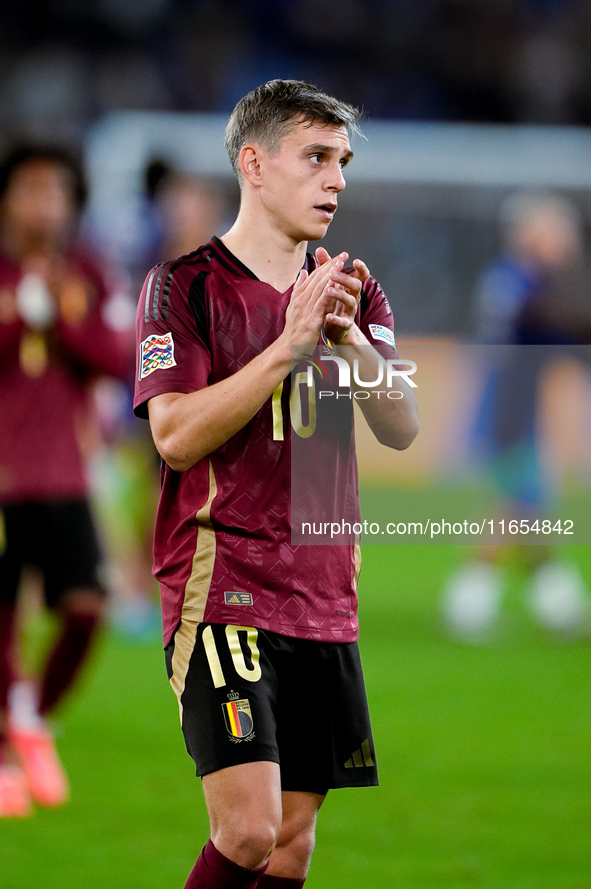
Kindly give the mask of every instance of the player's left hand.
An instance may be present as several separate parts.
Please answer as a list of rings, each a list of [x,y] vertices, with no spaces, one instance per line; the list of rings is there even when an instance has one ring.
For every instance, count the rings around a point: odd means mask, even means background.
[[[359,279],[362,284],[370,277],[370,272],[366,264],[360,259],[353,259],[354,272],[347,273],[349,277]],[[322,265],[331,259],[330,255],[324,247],[318,247],[315,252],[315,258],[319,265]]]
[[[325,318],[324,330],[328,339],[337,344],[345,342],[348,333],[355,324],[355,318],[363,284],[370,276],[369,270],[363,261],[357,259],[353,260],[354,272],[332,271],[326,290],[326,294],[334,296],[334,302],[327,312]],[[318,247],[315,253],[316,259],[320,266],[332,259],[324,247]],[[344,291],[355,298],[355,303],[348,305],[338,300],[338,295]]]

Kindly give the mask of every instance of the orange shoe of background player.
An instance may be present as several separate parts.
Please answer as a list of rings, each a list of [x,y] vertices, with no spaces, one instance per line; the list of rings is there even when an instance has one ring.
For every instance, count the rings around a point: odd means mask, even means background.
[[[34,801],[45,807],[59,807],[69,799],[69,783],[58,756],[52,736],[48,729],[42,726],[26,730],[9,726],[9,740],[19,755],[26,778],[30,794]]]
[[[10,764],[0,764],[0,818],[16,818],[29,816],[32,812],[32,802],[26,776],[20,767]]]

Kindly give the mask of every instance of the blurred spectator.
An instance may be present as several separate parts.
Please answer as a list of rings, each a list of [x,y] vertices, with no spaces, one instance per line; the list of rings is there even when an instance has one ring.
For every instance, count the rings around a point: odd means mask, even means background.
[[[87,196],[83,173],[74,157],[60,148],[22,144],[9,153],[0,166],[0,410],[4,419],[0,439],[0,494],[2,541],[0,556],[0,816],[27,815],[33,799],[42,805],[55,806],[67,800],[68,787],[46,720],[69,689],[85,659],[104,614],[106,590],[99,576],[100,550],[89,504],[85,461],[94,440],[95,419],[92,411],[91,386],[96,377],[104,374],[124,379],[130,374],[131,352],[129,300],[76,241],[76,222]],[[25,566],[34,566],[41,575],[46,606],[56,615],[59,629],[37,680],[25,682],[19,674],[15,621],[20,579]]]
[[[221,196],[212,183],[201,177],[177,171],[161,160],[156,159],[149,164],[145,173],[146,192],[152,211],[154,223],[154,239],[151,245],[152,256],[148,257],[143,273],[144,278],[147,269],[159,261],[188,254],[207,241],[213,232],[217,232],[223,219],[223,202]]]
[[[160,609],[154,607],[155,582],[151,576],[153,527],[160,486],[159,460],[148,426],[134,417],[130,405],[125,420],[110,448],[103,450],[100,461],[95,464],[97,473],[96,498],[108,539],[116,592],[114,627],[127,638],[137,640],[161,634]],[[148,234],[143,243],[143,262],[133,269],[132,279],[137,280],[139,292],[147,271],[156,264],[190,253],[208,240],[212,233],[220,230],[224,207],[222,197],[213,184],[203,178],[176,170],[163,159],[153,158],[144,171],[145,200],[143,206],[143,231]],[[103,387],[102,396],[108,396],[108,390]],[[131,405],[131,390],[127,400]]]
[[[583,226],[580,211],[571,201],[559,195],[519,193],[507,198],[500,209],[499,222],[502,252],[485,270],[478,284],[474,305],[474,323],[478,340],[490,343],[543,344],[554,343],[583,343],[591,341],[591,306],[584,285],[586,271],[583,261]]]
[[[475,431],[486,446],[493,476],[506,501],[506,518],[538,520],[548,500],[549,482],[539,462],[537,436],[540,386],[544,372],[557,353],[550,346],[591,343],[591,302],[584,264],[582,222],[577,207],[562,196],[517,194],[508,199],[501,208],[500,221],[503,252],[483,273],[477,289],[475,303],[476,328],[483,342],[512,344],[516,347],[502,353],[486,384]],[[447,582],[443,607],[448,626],[464,637],[481,638],[490,631],[498,615],[503,583],[503,565],[511,551],[519,556],[529,574],[531,605],[539,620],[553,631],[578,632],[586,626],[589,610],[587,591],[576,565],[560,558],[546,545],[528,545],[520,547],[482,546],[475,559],[460,568]]]

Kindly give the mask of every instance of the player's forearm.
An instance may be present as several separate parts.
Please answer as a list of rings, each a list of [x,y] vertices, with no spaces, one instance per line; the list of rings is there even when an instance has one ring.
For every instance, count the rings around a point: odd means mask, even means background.
[[[410,446],[418,434],[419,428],[418,408],[415,395],[407,383],[401,380],[397,385],[398,391],[402,393],[402,397],[395,399],[371,398],[358,401],[365,418],[377,440],[385,446],[399,450],[403,450]]]
[[[400,376],[396,384],[396,391],[401,394],[395,398],[385,397],[380,392],[379,387],[370,389],[371,397],[357,400],[366,420],[377,440],[385,446],[400,450],[406,449],[414,440],[419,430],[418,406],[412,387]],[[384,360],[368,341],[361,331],[354,325],[336,348],[337,353],[346,359],[351,366],[355,361],[358,380],[376,380],[380,371],[380,363]],[[351,386],[354,391],[361,391],[364,386],[355,382],[355,374],[352,374]]]
[[[291,355],[289,344],[279,339],[235,374],[222,381],[188,394],[168,393],[154,397],[148,403],[149,418],[156,447],[165,461],[176,471],[185,471],[222,445],[248,423],[291,370]]]

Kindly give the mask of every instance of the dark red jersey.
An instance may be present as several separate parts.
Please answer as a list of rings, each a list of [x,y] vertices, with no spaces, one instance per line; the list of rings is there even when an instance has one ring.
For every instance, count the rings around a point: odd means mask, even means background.
[[[19,317],[16,293],[24,273],[18,264],[0,253],[0,416],[3,422],[0,437],[0,503],[83,498],[88,490],[81,439],[88,416],[88,383],[94,376],[105,374],[126,378],[130,371],[131,345],[129,335],[116,330],[117,319],[109,319],[109,309],[115,308],[103,275],[94,262],[81,252],[75,251],[63,257],[60,266],[60,278],[51,285],[55,314],[54,323],[41,333],[32,329]]]
[[[197,621],[253,626],[290,636],[326,641],[354,642],[358,634],[356,584],[361,561],[355,545],[293,545],[291,539],[290,504],[291,497],[290,384],[289,377],[246,425],[219,448],[181,474],[163,464],[162,491],[156,520],[154,549],[155,573],[161,585],[165,645],[182,616]],[[135,405],[137,415],[147,417],[147,400],[167,392],[189,393],[233,375],[277,339],[283,329],[292,287],[283,294],[260,280],[215,237],[208,244],[181,259],[156,266],[147,277],[138,306],[137,325],[138,346]],[[390,357],[395,357],[392,316],[388,302],[376,281],[370,278],[365,284],[356,322],[369,340]],[[351,410],[348,430],[343,436],[348,445],[339,472],[357,489]],[[314,258],[307,256],[308,269],[314,268]]]

